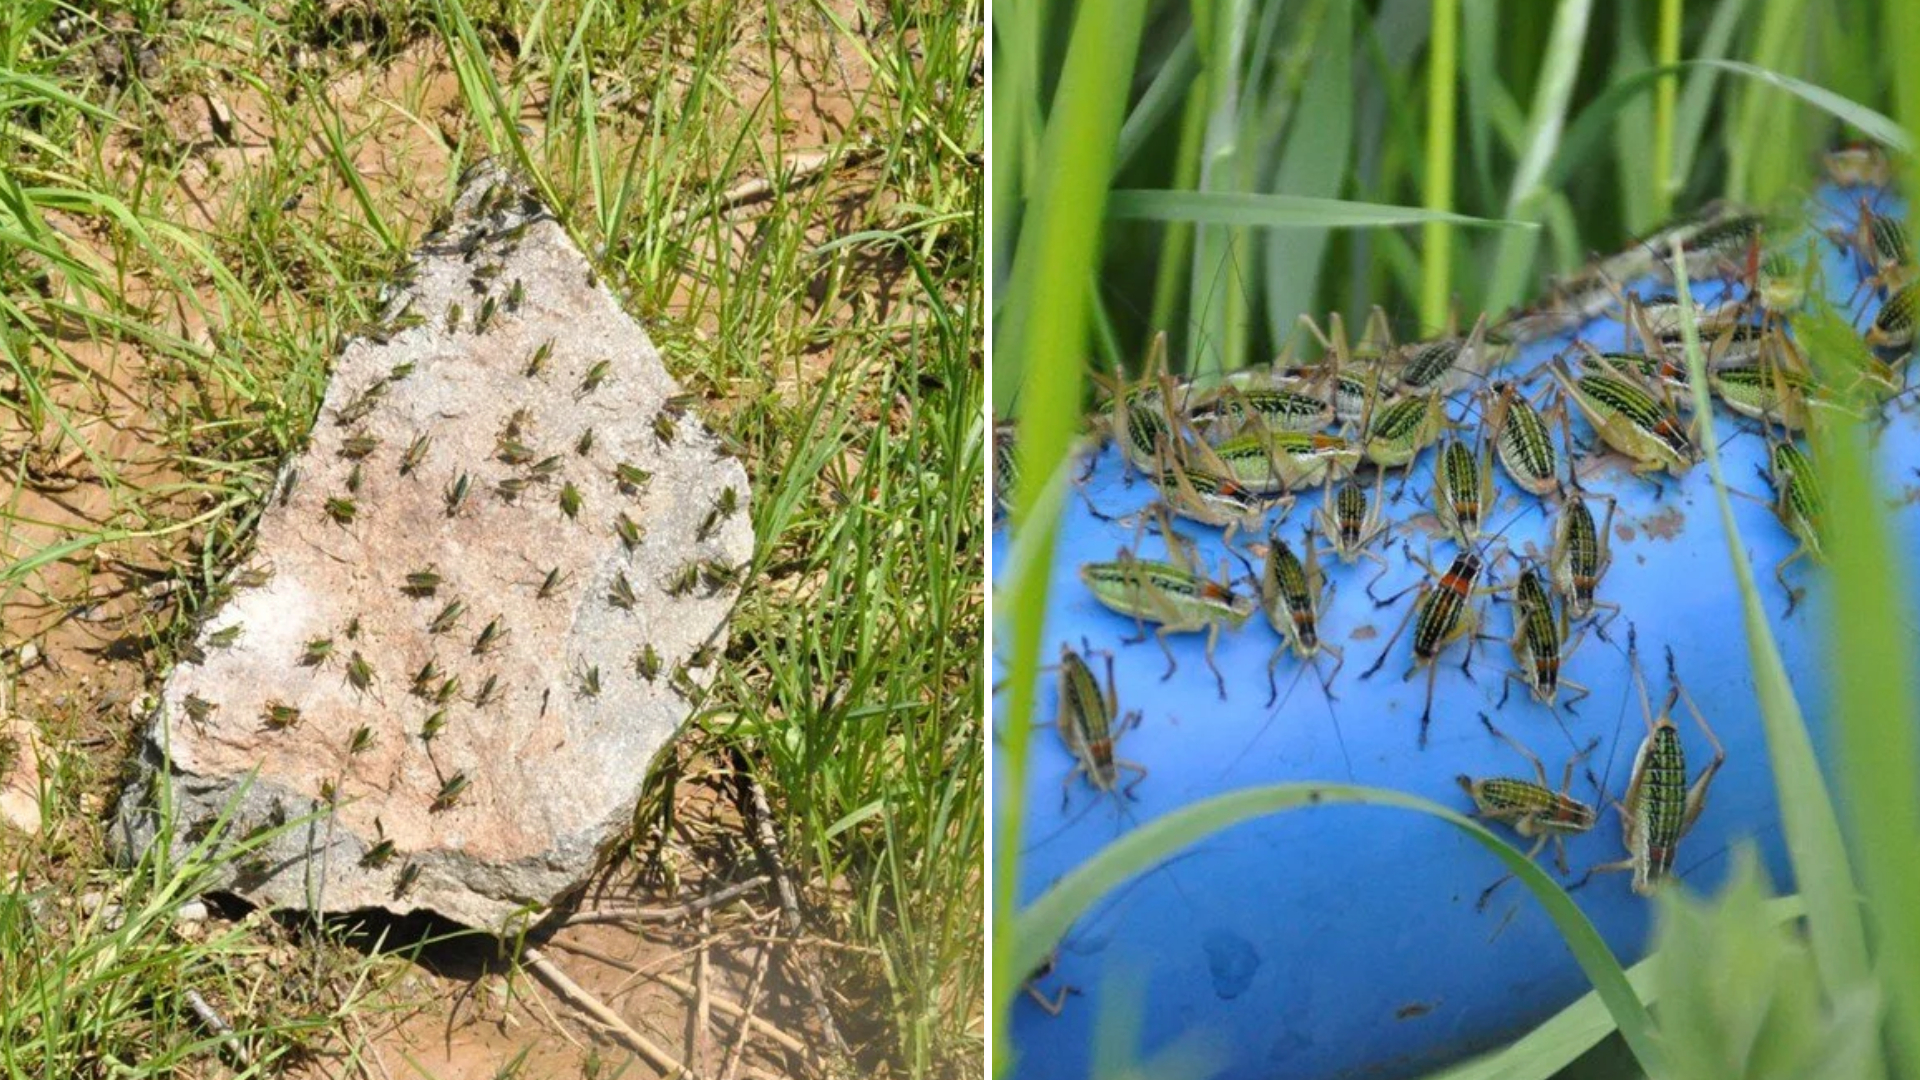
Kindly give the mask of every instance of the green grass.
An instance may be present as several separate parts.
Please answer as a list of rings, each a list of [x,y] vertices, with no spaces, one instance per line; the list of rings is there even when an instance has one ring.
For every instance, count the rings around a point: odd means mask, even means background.
[[[1538,295],[1545,277],[1622,246],[1666,216],[1720,195],[1773,204],[1814,183],[1818,150],[1841,138],[1869,137],[1904,149],[1920,116],[1920,77],[1898,59],[1920,45],[1920,15],[1904,4],[1815,5],[1793,0],[1536,4],[1495,0],[1429,6],[1334,2],[1293,6],[1276,26],[1270,4],[1156,10],[1155,33],[1181,47],[1144,51],[1130,79],[1123,57],[1101,82],[1066,70],[1047,101],[1037,58],[1073,51],[1082,30],[1032,17],[996,28],[995,69],[1025,96],[997,118],[1011,146],[1093,146],[1085,177],[1034,169],[1032,153],[995,160],[997,205],[1021,205],[1022,217],[994,224],[1015,265],[1046,263],[1052,274],[1037,290],[1016,277],[997,322],[994,403],[1048,440],[1022,457],[1022,476],[1052,476],[1061,459],[1054,418],[1029,403],[1079,408],[1077,357],[1131,365],[1153,333],[1171,330],[1176,372],[1260,362],[1288,341],[1297,315],[1385,307],[1404,338],[1433,330],[1456,298],[1466,318]],[[1920,831],[1910,635],[1887,575],[1901,564],[1868,474],[1864,432],[1837,428],[1818,447],[1832,517],[1830,639],[1835,768],[1822,775],[1736,540],[1728,555],[1742,568],[1750,647],[1788,843],[1804,896],[1773,904],[1745,865],[1714,902],[1663,901],[1663,953],[1627,979],[1612,957],[1565,923],[1570,945],[1602,991],[1500,1053],[1446,1071],[1447,1078],[1801,1075],[1920,1076],[1919,873],[1898,847]],[[1237,817],[1287,808],[1302,790],[1279,787],[1234,793],[1135,831],[1014,918],[1010,858],[999,866],[995,920],[1000,941],[994,992],[1004,1008],[1033,957],[1128,867],[1149,866]],[[1050,535],[1021,532],[1004,596],[1009,730],[1029,723]],[[1064,317],[1044,353],[1018,331],[1033,310],[1072,308],[1082,280],[1095,282],[1094,335]],[[1105,132],[1076,111],[1086,96],[1127,101],[1118,173],[1097,172]],[[1110,188],[1105,235],[1058,234],[1041,184],[1079,191],[1075,214],[1097,211]],[[1024,741],[1007,746],[1012,804],[997,808],[1000,843],[1016,849]],[[1289,77],[1295,49],[1352,42],[1342,63],[1320,51],[1307,78]],[[1462,216],[1426,222],[1418,248],[1399,226],[1421,218],[1380,208],[1419,206]],[[1313,95],[1320,71],[1354,87],[1344,109]],[[1539,227],[1456,230],[1461,218]],[[1311,164],[1289,156],[1298,145],[1322,148]],[[1624,1030],[1632,1056],[1602,1041]],[[1662,1002],[1652,1033],[1642,1003]],[[1029,511],[1046,495],[1021,492]],[[1232,171],[1216,168],[1230,145]]]
[[[310,427],[336,341],[369,321],[377,292],[450,194],[453,175],[480,155],[502,156],[531,177],[704,406],[707,419],[748,462],[757,545],[726,656],[702,710],[695,751],[745,762],[766,788],[816,936],[853,945],[817,956],[863,1073],[954,1077],[981,1069],[983,770],[980,753],[982,381],[980,17],[964,5],[854,7],[699,0],[665,7],[607,0],[372,0],[366,4],[130,3],[72,8],[36,1],[0,9],[0,88],[11,117],[0,139],[0,352],[11,378],[0,398],[0,442],[23,459],[9,474],[0,603],[71,608],[122,559],[148,570],[134,585],[169,590],[165,604],[105,608],[142,680],[157,679],[248,543],[272,471]],[[131,929],[23,922],[16,898],[0,922],[47,971],[69,971],[111,952],[115,993],[86,1012],[86,1038],[0,1058],[0,1076],[57,1075],[103,1045],[134,1076],[197,1068],[209,1049],[168,986],[183,964],[221,984],[264,939],[244,928],[185,945],[166,936],[163,914],[144,915],[137,958],[127,959]],[[124,705],[109,731],[88,730],[91,780],[50,793],[50,844],[14,871],[26,891],[125,880],[102,864],[100,816],[134,736]],[[299,1019],[302,1045],[338,1047],[357,1038],[342,1011],[368,1007],[361,992]],[[12,999],[14,1030],[51,1032],[69,998]],[[101,506],[85,518],[53,508],[35,492],[76,480]],[[114,410],[139,419],[147,438],[104,449],[92,425]],[[192,891],[191,877],[130,887],[128,909]],[[771,180],[750,206],[726,212],[723,195],[752,176]],[[44,733],[64,730],[36,701],[21,710]],[[793,176],[792,159],[825,150],[825,170]],[[329,968],[329,985],[352,985],[363,960]],[[206,119],[218,107],[240,120],[231,136]],[[7,645],[40,627],[9,620]],[[302,947],[334,948],[316,927]]]

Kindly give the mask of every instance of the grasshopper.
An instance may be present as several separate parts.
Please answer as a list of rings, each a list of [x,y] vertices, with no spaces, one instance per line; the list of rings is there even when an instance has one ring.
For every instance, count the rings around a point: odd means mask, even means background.
[[[1240,431],[1250,426],[1260,431],[1309,433],[1323,430],[1335,420],[1335,409],[1332,403],[1313,393],[1281,387],[1241,387],[1229,385],[1195,397],[1187,407],[1191,422],[1210,426],[1213,430]]]
[[[1489,399],[1484,413],[1486,430],[1501,465],[1517,486],[1535,496],[1547,496],[1560,488],[1557,453],[1549,431],[1538,410],[1509,380],[1492,382],[1488,388]]]
[[[1885,152],[1876,145],[1864,142],[1843,144],[1824,155],[1824,168],[1833,183],[1842,188],[1870,187],[1883,189],[1891,182],[1891,167]]]
[[[1383,571],[1387,569],[1386,561],[1369,547],[1373,541],[1390,530],[1390,523],[1384,519],[1382,494],[1386,470],[1377,470],[1372,500],[1358,482],[1350,480],[1335,493],[1331,490],[1331,478],[1324,489],[1321,505],[1314,510],[1314,517],[1322,535],[1343,564],[1350,565],[1361,557],[1372,559]]]
[[[1011,512],[1012,501],[1018,479],[1014,423],[1010,420],[996,420],[993,425],[992,458],[992,493],[993,521],[997,523]]]
[[[1914,340],[1915,308],[1920,305],[1920,284],[1909,284],[1894,291],[1883,303],[1865,337],[1868,344],[1876,353],[1905,355],[1911,352]]]
[[[1802,558],[1810,557],[1816,562],[1825,562],[1822,538],[1825,528],[1826,512],[1823,494],[1812,464],[1805,453],[1790,441],[1771,442],[1770,451],[1771,473],[1762,473],[1776,493],[1773,508],[1776,516],[1798,542],[1797,547],[1775,566],[1776,577],[1788,596],[1787,616],[1791,614],[1805,591],[1790,586],[1786,579],[1786,568]]]
[[[1104,606],[1135,621],[1139,636],[1128,640],[1128,644],[1146,640],[1148,620],[1161,624],[1154,634],[1169,662],[1161,681],[1171,678],[1178,666],[1167,642],[1168,634],[1207,631],[1205,657],[1217,680],[1222,701],[1226,696],[1224,677],[1213,658],[1222,624],[1237,631],[1251,616],[1255,607],[1252,598],[1233,591],[1230,581],[1210,579],[1194,569],[1192,559],[1164,523],[1171,562],[1142,561],[1123,547],[1114,561],[1084,564],[1078,573],[1082,581]]]
[[[1568,760],[1559,791],[1551,787],[1543,762],[1519,742],[1495,727],[1484,711],[1478,716],[1488,731],[1526,758],[1533,767],[1534,779],[1498,777],[1476,780],[1462,773],[1455,779],[1474,804],[1477,818],[1504,823],[1523,839],[1532,838],[1535,842],[1525,855],[1533,860],[1550,841],[1555,846],[1557,867],[1563,876],[1569,872],[1564,838],[1590,831],[1598,818],[1594,807],[1570,796],[1573,775],[1578,763],[1592,753],[1598,739]],[[1484,911],[1494,892],[1514,875],[1508,873],[1481,892],[1475,911]]]
[[[1555,521],[1553,541],[1549,559],[1549,577],[1554,588],[1562,597],[1565,613],[1572,619],[1584,619],[1600,607],[1618,614],[1619,605],[1594,599],[1598,584],[1611,564],[1610,540],[1611,522],[1616,506],[1614,499],[1607,496],[1607,511],[1603,522],[1598,528],[1584,499],[1577,495],[1569,495]]]
[[[1874,212],[1866,198],[1859,199],[1860,214],[1856,226],[1851,231],[1829,230],[1825,233],[1842,251],[1850,251],[1870,269],[1870,274],[1861,281],[1857,291],[1870,291],[1877,294],[1898,290],[1915,279],[1915,270],[1911,247],[1904,224],[1897,218]]]
[[[1478,457],[1464,442],[1449,438],[1436,460],[1434,471],[1433,506],[1436,515],[1444,527],[1464,545],[1471,545],[1479,534],[1481,524],[1493,507],[1496,492],[1490,463],[1485,460],[1484,452]]]
[[[1121,734],[1140,723],[1139,710],[1120,716],[1114,683],[1112,655],[1104,652],[1106,666],[1105,691],[1080,653],[1063,643],[1060,652],[1059,700],[1056,726],[1062,742],[1076,762],[1063,780],[1062,809],[1066,808],[1074,778],[1083,775],[1095,790],[1133,799],[1133,791],[1149,773],[1143,765],[1114,756],[1114,745]],[[1135,779],[1122,789],[1119,778],[1123,772],[1135,774]],[[1083,650],[1091,656],[1092,650],[1083,642]]]
[[[1633,628],[1629,630],[1629,658],[1648,731],[1638,751],[1624,798],[1616,805],[1621,817],[1627,858],[1593,867],[1579,884],[1584,884],[1594,873],[1632,871],[1634,893],[1649,896],[1672,874],[1678,844],[1691,829],[1705,805],[1710,785],[1725,760],[1726,752],[1677,676],[1671,648],[1666,651],[1670,691],[1657,717],[1654,713],[1639,664]],[[1671,713],[1675,703],[1682,700],[1713,748],[1715,757],[1689,785],[1684,749]]]
[[[1405,467],[1410,470],[1413,462],[1424,449],[1433,443],[1452,425],[1446,416],[1442,396],[1436,392],[1425,396],[1408,398],[1388,403],[1373,416],[1365,431],[1364,452],[1367,460],[1382,468]]]
[[[1480,615],[1473,605],[1474,598],[1497,592],[1498,588],[1475,585],[1486,564],[1479,553],[1470,549],[1460,552],[1444,575],[1403,545],[1403,552],[1439,584],[1425,580],[1383,601],[1376,601],[1376,606],[1389,606],[1410,590],[1418,590],[1413,604],[1371,667],[1360,676],[1364,680],[1378,672],[1409,623],[1414,623],[1414,661],[1403,676],[1403,682],[1411,679],[1423,665],[1428,671],[1426,698],[1420,725],[1419,746],[1426,748],[1439,655],[1452,642],[1467,638],[1467,656],[1460,669],[1471,677],[1472,644],[1477,637]]]
[[[1554,359],[1551,370],[1565,397],[1571,399],[1604,442],[1630,459],[1633,473],[1643,476],[1663,468],[1678,478],[1694,465],[1694,446],[1680,420],[1638,383],[1620,373],[1589,348],[1589,355],[1601,366],[1601,372],[1586,372],[1576,377],[1562,359]]]
[[[1396,386],[1401,394],[1416,395],[1435,391],[1445,393],[1456,389],[1460,375],[1479,375],[1491,358],[1486,346],[1488,318],[1483,312],[1464,339],[1454,335],[1455,322],[1450,325],[1448,336],[1434,341],[1412,344],[1399,350],[1401,361]]]
[[[1320,639],[1318,613],[1330,585],[1320,571],[1311,530],[1303,530],[1304,564],[1294,553],[1275,527],[1269,532],[1259,584],[1260,603],[1271,625],[1282,641],[1271,657],[1267,669],[1270,686],[1269,708],[1279,698],[1275,670],[1283,655],[1291,650],[1300,661],[1317,666],[1317,656],[1323,651],[1335,657],[1334,669],[1321,679],[1323,689],[1331,698],[1330,683],[1345,662],[1342,648]]]
[[[1165,377],[1166,335],[1162,332],[1154,336],[1140,380],[1131,384],[1096,374],[1092,377],[1110,396],[1108,426],[1113,440],[1121,447],[1124,460],[1133,472],[1155,477],[1161,469],[1160,445],[1164,442],[1171,444],[1180,439],[1170,411],[1171,380]]]
[[[1818,388],[1811,374],[1803,368],[1766,359],[1755,363],[1720,367],[1708,372],[1709,386],[1730,410],[1741,415],[1794,430],[1806,430],[1811,420],[1810,407],[1818,403]]]
[[[1590,692],[1585,686],[1561,676],[1563,661],[1578,647],[1582,634],[1568,641],[1569,628],[1568,605],[1564,600],[1556,617],[1551,597],[1535,567],[1523,565],[1514,585],[1514,632],[1509,642],[1518,670],[1508,672],[1500,703],[1503,708],[1514,681],[1527,687],[1537,701],[1552,709],[1561,690],[1578,695],[1567,702],[1570,712],[1573,701],[1585,698]]]
[[[1330,314],[1327,333],[1323,333],[1313,320],[1303,314],[1298,320],[1321,345],[1325,357],[1321,364],[1326,384],[1324,392],[1332,401],[1336,419],[1340,424],[1365,428],[1367,418],[1383,400],[1392,395],[1385,370],[1386,343],[1390,337],[1383,310],[1376,306],[1369,319],[1360,346],[1356,349],[1349,346],[1343,322],[1338,312]]]
[[[1353,474],[1362,452],[1347,440],[1326,434],[1252,430],[1211,447],[1201,443],[1194,448],[1206,469],[1232,478],[1258,495],[1299,489]]]
[[[1158,487],[1165,505],[1179,516],[1204,524],[1224,528],[1224,542],[1230,543],[1239,528],[1257,528],[1269,511],[1277,507],[1290,509],[1295,499],[1291,495],[1269,496],[1256,493],[1230,477],[1201,468],[1191,468],[1176,461],[1164,440],[1160,445],[1163,467],[1158,474]]]

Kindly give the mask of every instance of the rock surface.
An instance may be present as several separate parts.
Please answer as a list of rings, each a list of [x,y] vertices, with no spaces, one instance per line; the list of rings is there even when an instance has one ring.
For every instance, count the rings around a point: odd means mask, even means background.
[[[340,357],[309,445],[284,471],[262,520],[251,575],[199,631],[196,661],[180,665],[164,684],[142,771],[122,795],[117,841],[131,855],[156,842],[161,794],[171,795],[175,853],[184,853],[234,803],[226,844],[272,833],[264,845],[230,862],[219,885],[262,904],[324,910],[427,908],[468,925],[497,929],[553,903],[587,876],[599,846],[629,820],[651,760],[684,721],[718,651],[735,590],[731,574],[751,556],[746,474],[695,418],[643,329],[623,312],[555,221],[495,167],[483,165],[464,183],[451,225],[426,243],[379,333],[350,342]]]

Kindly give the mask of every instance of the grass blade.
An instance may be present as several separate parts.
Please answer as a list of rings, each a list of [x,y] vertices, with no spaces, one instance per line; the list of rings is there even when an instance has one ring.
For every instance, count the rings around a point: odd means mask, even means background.
[[[1455,92],[1458,81],[1459,0],[1433,0],[1428,75],[1427,123],[1425,157],[1424,205],[1431,211],[1445,213],[1453,207],[1453,159],[1457,121]],[[1451,293],[1452,223],[1448,218],[1430,218],[1423,227],[1422,324],[1432,328],[1444,323]]]
[[[1039,167],[1013,270],[1015,287],[998,338],[1005,349],[1048,362],[1030,364],[1021,396],[1019,452],[1022,476],[1051,477],[1064,461],[1080,409],[1089,307],[1088,274],[1098,263],[1107,191],[1125,99],[1111,89],[1130,83],[1145,16],[1143,0],[1083,6],[1076,13],[1050,121],[1042,141]],[[1017,731],[1029,724],[1035,698],[1049,569],[1058,529],[1057,514],[1034,514],[1044,486],[1030,483],[1017,492],[1014,519],[1035,555],[1011,570],[1005,595],[1011,642],[1007,723]],[[1016,892],[1021,814],[1017,797],[1007,802],[1000,819],[993,906],[1004,929]],[[993,992],[997,1013],[994,1031],[1010,1031],[1007,1013],[1025,971],[1010,962],[1018,934],[995,934]],[[1015,740],[1007,753],[1008,776],[1001,790],[1024,791],[1027,740]],[[994,1055],[1002,1072],[1011,1066],[1012,1053]]]
[[[1352,88],[1352,3],[1348,0],[1334,0],[1324,32],[1325,38],[1300,95],[1297,111],[1270,185],[1274,191],[1315,197],[1336,197],[1345,183],[1352,154],[1354,111]],[[1325,229],[1290,236],[1285,244],[1269,241],[1266,245],[1266,303],[1269,326],[1275,343],[1285,340],[1293,331],[1297,315],[1312,309],[1330,236]]]
[[[1756,694],[1765,729],[1783,828],[1798,884],[1807,902],[1809,935],[1828,1001],[1835,1001],[1870,976],[1864,933],[1847,852],[1832,801],[1770,627],[1733,514],[1714,433],[1713,412],[1682,251],[1676,243],[1672,254],[1693,401],[1731,560],[1739,590]],[[1912,757],[1901,760],[1901,783],[1912,786]],[[1910,712],[1900,722],[1910,723]]]
[[[1903,568],[1874,479],[1868,436],[1861,422],[1839,419],[1817,431],[1815,460],[1828,503],[1825,542],[1830,570],[1832,604],[1828,614],[1831,702],[1854,852],[1862,867],[1862,884],[1878,921],[1877,956],[1895,1041],[1909,1070],[1920,1063],[1920,936],[1913,925],[1920,914],[1920,869],[1909,856],[1912,837],[1920,833],[1920,793],[1914,786],[1913,764],[1920,756],[1913,719],[1920,711],[1908,676],[1917,669],[1912,633],[1905,623]],[[1812,355],[1839,358],[1866,351],[1840,316],[1823,312],[1823,317],[1796,319],[1796,330]]]
[[[1033,970],[1076,921],[1109,891],[1208,836],[1251,818],[1296,808],[1353,805],[1393,807],[1423,813],[1448,823],[1493,853],[1535,896],[1555,925],[1649,1075],[1663,1076],[1663,1060],[1649,1017],[1618,962],[1582,911],[1548,874],[1520,852],[1476,822],[1441,805],[1397,791],[1352,785],[1280,784],[1243,789],[1193,803],[1134,828],[1061,879],[1017,916],[1017,947],[1001,957],[1021,973]]]
[[[1509,219],[1534,220],[1540,215],[1541,202],[1548,189],[1541,186],[1559,147],[1592,7],[1592,0],[1563,0],[1557,13],[1531,111],[1525,150],[1517,167],[1510,192],[1506,212]],[[1534,267],[1538,241],[1537,231],[1507,233],[1501,239],[1495,259],[1492,283],[1484,306],[1490,310],[1505,310],[1525,294],[1526,280]]]
[[[1281,228],[1365,228],[1418,224],[1438,221],[1467,226],[1533,229],[1538,226],[1530,222],[1480,218],[1425,209],[1333,199],[1277,194],[1126,189],[1112,191],[1106,208],[1110,217],[1183,222]]]

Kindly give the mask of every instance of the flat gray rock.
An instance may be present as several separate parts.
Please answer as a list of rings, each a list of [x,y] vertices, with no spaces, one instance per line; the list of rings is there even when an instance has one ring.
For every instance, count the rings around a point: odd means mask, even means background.
[[[752,542],[745,473],[697,419],[642,328],[624,313],[556,223],[499,169],[483,165],[464,185],[452,223],[419,252],[412,282],[390,303],[384,329],[343,349],[308,448],[286,467],[262,520],[246,583],[200,629],[195,657],[166,679],[141,773],[122,796],[117,841],[130,854],[156,842],[160,796],[172,798],[175,854],[183,854],[235,803],[227,845],[297,822],[232,862],[217,885],[261,904],[331,911],[429,909],[468,925],[495,929],[552,904],[584,880],[601,845],[628,824],[652,758],[684,722],[705,686]]]

